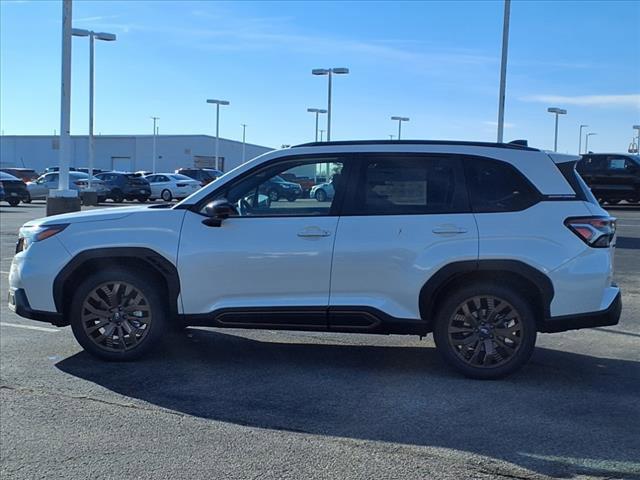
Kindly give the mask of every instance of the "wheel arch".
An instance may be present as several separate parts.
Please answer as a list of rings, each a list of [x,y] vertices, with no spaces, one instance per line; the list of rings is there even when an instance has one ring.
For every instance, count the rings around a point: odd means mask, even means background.
[[[63,315],[65,322],[69,323],[67,316],[71,300],[70,292],[89,274],[97,269],[116,266],[133,270],[137,272],[142,271],[158,280],[165,289],[169,303],[170,312],[173,318],[177,318],[177,299],[180,292],[180,283],[177,269],[168,259],[152,249],[141,247],[114,247],[86,250],[73,257],[57,275],[53,284],[53,293],[56,310]]]
[[[521,261],[515,260],[480,260],[456,262],[445,266],[439,270],[425,283],[420,292],[419,305],[421,317],[429,322],[434,319],[438,308],[449,292],[470,283],[496,282],[515,287],[522,291],[534,310],[537,325],[540,330],[545,320],[550,318],[550,307],[554,294],[553,284],[546,274],[535,268]]]

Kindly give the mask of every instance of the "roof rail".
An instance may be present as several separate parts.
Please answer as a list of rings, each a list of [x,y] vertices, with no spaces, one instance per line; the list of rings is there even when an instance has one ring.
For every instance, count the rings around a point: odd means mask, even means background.
[[[312,142],[295,145],[290,148],[324,146],[374,145],[443,145],[466,146],[473,146],[522,150],[533,151],[540,151],[537,149],[526,146],[527,140],[518,140],[508,143],[483,142],[465,141],[439,140],[350,140],[346,141]]]

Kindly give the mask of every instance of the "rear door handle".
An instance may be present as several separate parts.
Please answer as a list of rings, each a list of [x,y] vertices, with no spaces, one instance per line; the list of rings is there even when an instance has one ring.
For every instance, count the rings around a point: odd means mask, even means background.
[[[432,230],[433,233],[441,235],[451,235],[467,233],[467,229],[459,227],[452,225],[442,225],[434,228]]]
[[[308,238],[327,237],[331,235],[331,231],[324,230],[317,227],[308,227],[297,233],[297,236],[303,238]]]

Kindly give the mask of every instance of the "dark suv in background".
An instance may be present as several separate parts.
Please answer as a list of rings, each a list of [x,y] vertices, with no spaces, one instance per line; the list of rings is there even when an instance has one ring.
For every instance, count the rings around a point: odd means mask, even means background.
[[[151,190],[148,180],[133,173],[113,172],[101,173],[95,176],[104,182],[106,186],[110,189],[109,197],[116,203],[120,203],[124,200],[137,200],[141,202],[146,202],[149,198],[151,194]]]
[[[616,204],[623,200],[632,203],[640,203],[640,156],[631,154],[589,153],[582,156],[582,160],[577,164],[577,170],[588,185],[597,199],[602,203]]]
[[[175,173],[184,175],[200,182],[200,185],[203,186],[215,180],[224,174],[223,172],[215,169],[205,168],[182,168],[175,170]]]

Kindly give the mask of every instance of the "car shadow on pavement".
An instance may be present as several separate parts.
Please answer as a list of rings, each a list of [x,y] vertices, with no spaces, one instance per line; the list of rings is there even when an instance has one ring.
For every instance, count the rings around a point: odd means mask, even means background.
[[[300,337],[300,343],[279,343],[277,334],[258,340],[212,330],[190,329],[155,354],[133,363],[104,363],[82,352],[57,363],[59,370],[100,385],[119,394],[188,415],[262,428],[453,449],[507,461],[541,474],[569,478],[580,474],[618,478],[640,478],[639,443],[640,362],[604,359],[538,347],[530,364],[517,374],[499,381],[476,381],[457,376],[441,362],[434,348],[321,343],[317,338]],[[329,335],[321,341],[332,341]]]

